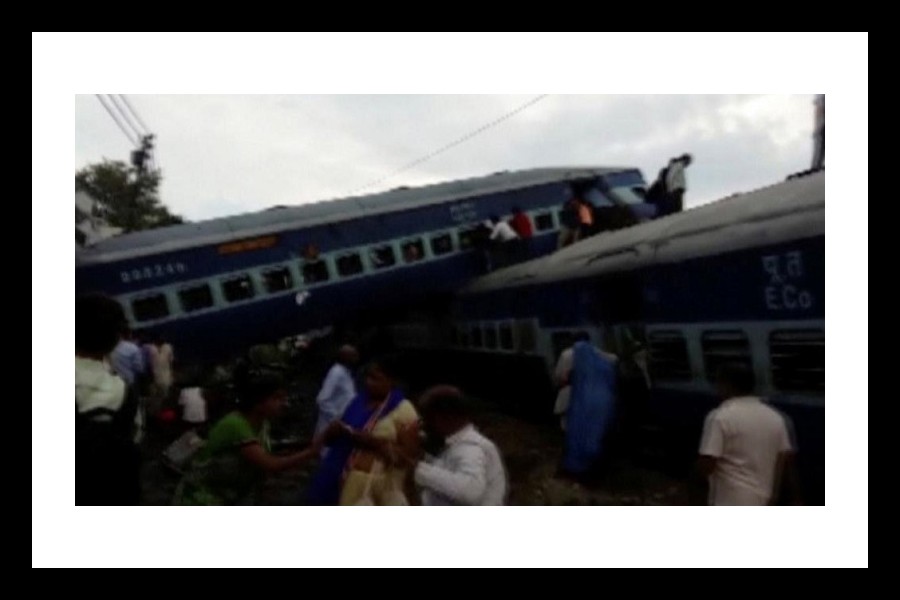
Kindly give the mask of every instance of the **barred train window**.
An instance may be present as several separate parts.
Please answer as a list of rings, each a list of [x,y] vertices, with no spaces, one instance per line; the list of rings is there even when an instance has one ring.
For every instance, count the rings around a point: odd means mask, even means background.
[[[154,320],[163,318],[169,315],[169,309],[165,295],[160,294],[139,298],[132,301],[132,309],[135,320],[141,322]]]
[[[701,340],[706,376],[709,381],[714,381],[721,366],[730,363],[744,365],[752,370],[753,366],[749,340],[744,332],[737,330],[729,331],[709,331],[702,334]]]
[[[437,256],[447,254],[453,251],[453,240],[451,234],[446,234],[435,237],[431,240],[431,248],[434,255]]]
[[[476,242],[476,237],[481,226],[476,226],[459,232],[459,244],[461,250],[467,250],[473,248]]]
[[[482,333],[481,327],[478,325],[474,325],[471,331],[471,341],[472,347],[477,348],[481,348],[483,344]]]
[[[517,327],[519,342],[519,351],[524,352],[533,352],[536,347],[536,334],[533,322],[528,320],[525,320],[518,322]]]
[[[512,325],[509,323],[504,323],[499,326],[499,338],[500,348],[504,350],[514,350],[514,346]]]
[[[535,215],[535,224],[537,231],[544,231],[548,230],[553,229],[554,225],[553,216],[554,215],[550,212]]]
[[[551,335],[551,343],[553,350],[553,356],[557,359],[559,358],[563,351],[573,346],[574,340],[574,332],[568,331],[559,331],[561,332],[556,332]]]
[[[459,326],[459,346],[463,348],[468,348],[470,344],[470,337],[468,328],[464,326]]]
[[[393,248],[389,245],[379,247],[375,248],[370,251],[371,262],[375,269],[380,269],[392,266],[397,262]]]
[[[235,302],[247,299],[253,298],[255,294],[252,282],[248,274],[223,281],[222,286],[223,294],[228,302]]]
[[[266,291],[272,293],[291,289],[293,286],[292,276],[290,270],[286,267],[266,271],[263,275]]]
[[[786,330],[772,332],[769,339],[772,375],[775,388],[782,391],[805,392],[824,394],[825,382],[825,347],[824,330]]]
[[[213,298],[209,284],[203,284],[183,289],[178,292],[181,305],[184,312],[189,313],[213,306]]]
[[[422,260],[425,256],[424,247],[423,242],[419,239],[406,241],[402,246],[402,251],[405,263],[413,263]]]
[[[490,324],[485,326],[485,345],[487,349],[493,350],[497,348],[498,344],[498,340],[497,329],[494,324]]]
[[[657,331],[649,334],[648,340],[649,348],[649,368],[652,379],[675,381],[690,380],[692,375],[685,336],[679,331]]]
[[[361,258],[358,253],[353,253],[337,258],[337,269],[340,276],[345,277],[351,276],[363,272],[363,267]]]
[[[323,260],[319,259],[317,260],[305,262],[302,268],[304,283],[309,284],[327,281],[329,278],[329,273],[327,264]]]

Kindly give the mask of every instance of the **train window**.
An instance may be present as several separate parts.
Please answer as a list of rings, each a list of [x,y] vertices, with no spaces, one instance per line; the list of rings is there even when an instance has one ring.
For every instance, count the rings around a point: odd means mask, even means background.
[[[542,213],[535,216],[535,224],[537,231],[545,231],[550,230],[554,228],[554,224],[553,215],[550,211],[545,213]]]
[[[184,312],[192,312],[210,307],[214,304],[210,286],[206,284],[196,286],[183,289],[178,292],[181,306]]]
[[[574,332],[566,331],[552,333],[551,342],[553,349],[554,355],[557,359],[563,351],[573,346],[574,342]]]
[[[266,291],[272,293],[291,289],[293,286],[293,282],[290,270],[286,267],[266,271],[263,275]]]
[[[370,251],[370,256],[372,264],[375,269],[381,269],[390,267],[396,264],[396,257],[392,246],[388,245],[375,248]]]
[[[363,271],[363,266],[361,258],[358,253],[353,253],[336,258],[337,269],[340,276],[345,277],[355,275]]]
[[[418,239],[405,242],[402,246],[402,251],[405,263],[412,263],[420,261],[425,257],[424,246],[423,242]]]
[[[725,364],[734,363],[741,364],[752,369],[752,359],[749,340],[744,332],[737,330],[717,331],[704,332],[701,337],[701,341],[706,375],[708,380],[713,381],[720,367]]]
[[[450,253],[453,251],[453,239],[451,234],[448,233],[432,238],[431,243],[431,248],[434,255],[438,256]]]
[[[500,348],[504,350],[514,350],[513,330],[511,324],[507,323],[504,323],[499,326],[499,340]]]
[[[311,284],[326,281],[329,279],[329,273],[327,264],[322,260],[318,259],[316,260],[306,261],[302,268],[303,279],[306,284]]]
[[[222,282],[222,290],[226,300],[229,302],[235,302],[248,299],[254,297],[255,291],[249,275],[243,275]]]
[[[470,338],[469,331],[464,325],[459,327],[458,345],[463,348],[468,348],[470,344]]]
[[[466,250],[471,249],[475,246],[481,226],[479,225],[459,232],[459,240],[460,250]]]
[[[824,394],[825,382],[825,347],[824,330],[786,330],[773,332],[770,336],[769,341],[773,382],[776,389],[784,391],[801,392],[809,392],[817,394]]]
[[[649,334],[649,368],[652,379],[676,381],[685,380],[690,380],[692,375],[686,340],[683,334],[677,331],[656,331]]]
[[[536,334],[533,322],[529,320],[525,320],[518,322],[517,327],[519,346],[518,350],[521,352],[533,352],[536,348]]]
[[[141,322],[155,320],[169,316],[169,310],[166,297],[162,293],[137,299],[132,302],[132,309],[135,320]]]
[[[483,345],[483,339],[481,327],[478,325],[474,325],[471,331],[471,343],[472,347],[477,348],[481,348]]]
[[[485,326],[484,335],[485,347],[492,350],[497,349],[498,344],[498,340],[497,329],[495,325],[491,324]]]

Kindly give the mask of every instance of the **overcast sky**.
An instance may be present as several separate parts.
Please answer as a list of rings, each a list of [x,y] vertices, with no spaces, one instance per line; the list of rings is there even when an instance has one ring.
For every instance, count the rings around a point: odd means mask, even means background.
[[[156,159],[163,172],[161,199],[173,212],[195,220],[345,196],[450,143],[528,102],[535,96],[440,95],[250,96],[132,95],[127,98],[157,139]],[[596,96],[550,95],[496,126],[414,168],[357,193],[364,193],[488,174],[498,171],[553,166],[635,166],[651,181],[670,156],[690,151],[695,160],[688,172],[688,207],[782,180],[787,174],[808,168],[812,156],[813,96],[664,96]],[[128,160],[131,144],[94,95],[75,96],[75,168],[106,159]]]

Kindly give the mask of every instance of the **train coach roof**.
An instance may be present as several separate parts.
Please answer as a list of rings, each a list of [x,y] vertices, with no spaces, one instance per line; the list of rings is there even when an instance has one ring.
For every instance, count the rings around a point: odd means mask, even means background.
[[[547,256],[497,271],[473,281],[463,289],[461,293],[478,293],[506,287],[515,287],[632,269],[656,263],[673,262],[712,253],[719,253],[816,235],[824,235],[824,171],[801,178],[793,179],[751,192],[739,194],[690,210],[626,229],[600,234],[567,247]]]
[[[543,184],[636,170],[632,168],[600,167],[559,167],[507,172],[413,188],[404,187],[381,193],[291,206],[284,206],[233,216],[189,223],[127,234],[104,240],[78,253],[77,262],[101,262],[230,241],[253,236],[327,223],[339,222],[375,214],[406,210],[481,195],[525,188]]]

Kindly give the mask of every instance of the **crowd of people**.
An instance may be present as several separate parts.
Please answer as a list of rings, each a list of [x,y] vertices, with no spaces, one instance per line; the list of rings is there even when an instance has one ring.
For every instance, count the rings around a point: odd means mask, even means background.
[[[178,403],[182,435],[165,451],[165,458],[183,474],[172,501],[180,505],[222,505],[253,504],[265,476],[317,461],[318,467],[305,496],[296,498],[299,505],[500,505],[506,500],[507,480],[499,449],[473,426],[467,398],[456,388],[441,385],[423,393],[414,404],[398,384],[396,360],[389,357],[374,359],[365,366],[362,386],[355,385],[359,352],[352,346],[341,347],[317,397],[318,418],[312,442],[302,450],[287,454],[273,451],[270,427],[285,409],[287,388],[284,368],[252,354],[236,364],[231,377],[235,401],[232,411],[216,411],[215,392],[193,377],[186,377],[177,395],[172,393],[172,348],[166,344],[143,349],[128,329],[121,305],[108,297],[89,295],[76,300],[76,505],[132,505],[140,502],[141,438],[149,417],[154,420]]]
[[[799,505],[801,496],[799,483],[794,465],[795,444],[792,439],[790,420],[754,394],[756,383],[752,369],[743,363],[725,363],[717,372],[716,385],[721,404],[707,415],[699,443],[696,473],[699,480],[693,489],[707,489],[705,503],[712,505],[765,505],[781,502]],[[634,436],[635,414],[624,409],[639,401],[640,394],[633,391],[623,400],[624,384],[629,380],[640,388],[645,381],[649,390],[649,379],[640,349],[630,355],[629,362],[638,369],[629,372],[616,355],[595,346],[585,331],[575,335],[571,346],[561,351],[555,371],[558,393],[554,411],[565,434],[565,444],[560,476],[580,481],[588,481],[603,470],[606,458],[615,442]],[[617,427],[621,435],[617,441],[615,431]]]
[[[439,384],[411,400],[402,388],[398,362],[390,356],[372,359],[357,373],[361,353],[352,345],[341,346],[316,398],[317,418],[311,442],[302,450],[286,453],[273,451],[270,427],[285,409],[288,385],[284,367],[252,352],[232,369],[233,403],[220,401],[217,391],[198,376],[181,378],[178,393],[174,393],[174,350],[158,337],[144,343],[128,329],[122,306],[108,297],[91,295],[76,299],[76,503],[80,505],[128,505],[140,502],[140,446],[146,426],[177,405],[182,435],[165,453],[182,474],[173,502],[183,505],[229,505],[253,503],[265,476],[308,464],[315,465],[315,475],[297,504],[324,505],[505,505],[510,484],[500,449],[474,425],[470,402],[458,388]],[[799,497],[791,463],[795,449],[788,420],[754,395],[753,372],[743,365],[724,365],[717,380],[722,404],[707,417],[699,447],[698,469],[709,485],[709,505],[760,505],[782,500],[781,489],[789,489],[793,503]],[[602,467],[617,438],[632,436],[633,421],[627,409],[649,386],[645,354],[639,347],[622,360],[608,348],[594,345],[589,334],[581,332],[561,353],[554,373],[558,391],[554,409],[565,437],[558,477],[588,484]]]

